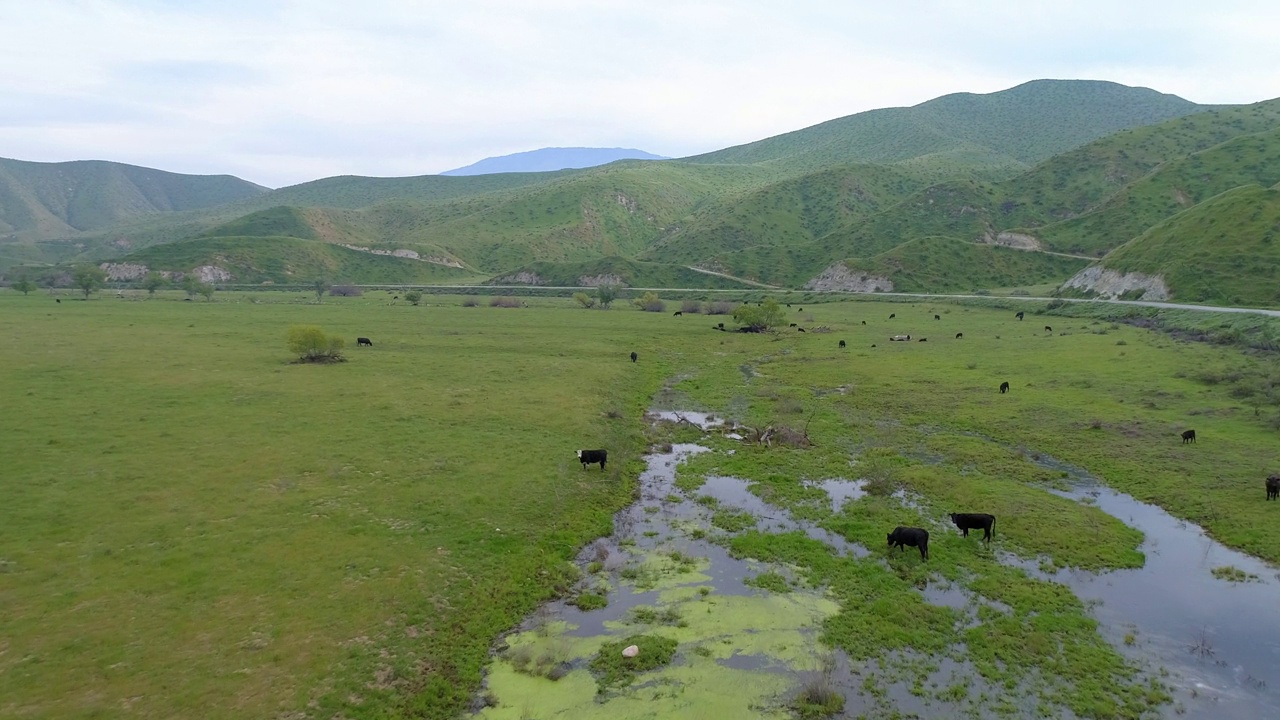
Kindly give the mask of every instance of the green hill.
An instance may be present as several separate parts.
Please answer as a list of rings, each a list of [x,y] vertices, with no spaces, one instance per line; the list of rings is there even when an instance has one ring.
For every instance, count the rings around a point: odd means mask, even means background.
[[[156,246],[130,254],[122,261],[146,265],[148,269],[187,272],[198,266],[216,266],[228,271],[234,284],[306,284],[318,277],[336,283],[370,284],[393,283],[454,283],[477,279],[474,274],[466,270],[428,262],[363,252],[324,242],[287,237],[214,237]]]
[[[83,161],[59,163],[38,163],[0,158],[0,238],[11,241],[49,238],[99,230],[128,219],[140,216],[213,207],[264,194],[266,189],[235,177],[186,175],[104,161]]]
[[[493,278],[491,284],[522,284],[558,287],[602,284],[606,283],[624,285],[628,287],[750,289],[751,285],[730,279],[696,271],[679,265],[638,261],[615,256],[582,262],[570,263],[536,262]]]
[[[1173,300],[1244,306],[1280,306],[1280,187],[1265,188],[1252,185],[1236,188],[1204,201],[1163,221],[1107,255],[1101,262],[1102,267],[1122,273],[1134,272],[1162,276]]]

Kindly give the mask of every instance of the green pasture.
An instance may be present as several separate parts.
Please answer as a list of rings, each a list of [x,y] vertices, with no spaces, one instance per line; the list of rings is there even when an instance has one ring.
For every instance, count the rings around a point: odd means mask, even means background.
[[[921,498],[908,517],[934,523],[949,510],[995,512],[999,547],[1037,562],[1094,569],[1140,565],[1139,535],[1096,510],[1043,492],[1058,477],[1034,462],[1043,455],[1086,468],[1112,486],[1202,525],[1222,542],[1280,562],[1280,524],[1271,523],[1261,481],[1277,468],[1275,431],[1223,384],[1203,382],[1204,373],[1263,366],[1269,358],[1094,319],[1051,316],[945,304],[854,301],[787,309],[810,332],[746,335],[711,330],[727,318],[638,312],[619,302],[611,311],[581,310],[570,299],[528,298],[528,308],[464,307],[458,296],[428,296],[418,308],[380,292],[316,302],[304,292],[218,293],[213,302],[96,295],[89,301],[5,292],[0,303],[0,716],[29,717],[454,717],[467,708],[495,639],[577,579],[570,559],[585,542],[610,532],[611,513],[630,502],[648,432],[641,414],[653,403],[715,412],[751,426],[784,425],[809,432],[811,449],[758,448],[719,437],[686,471],[734,474],[754,481],[753,491],[879,552],[901,509],[878,497],[837,515],[822,511],[800,480],[871,475]],[[928,579],[958,582],[1013,609],[989,636],[967,638],[976,665],[991,682],[1021,683],[999,659],[1009,652],[1064,679],[1044,691],[1045,702],[1087,716],[1130,715],[1161,699],[1096,633],[1084,607],[1069,593],[998,564],[970,538],[940,537],[927,567],[908,554],[886,566],[828,561],[803,541],[748,532],[733,540],[734,551],[794,564],[841,602],[841,611],[824,625],[824,640],[861,658],[892,650],[939,652],[954,637],[945,612],[926,614],[919,625],[882,603],[859,610],[873,592],[916,608]],[[296,324],[317,325],[346,339],[349,362],[324,366],[290,365],[284,336]],[[586,446],[610,449],[609,471],[583,470],[571,453]],[[1177,434],[1194,426],[1200,442],[1183,446]],[[928,342],[888,342],[900,332]],[[371,337],[374,348],[355,348],[356,336]]]

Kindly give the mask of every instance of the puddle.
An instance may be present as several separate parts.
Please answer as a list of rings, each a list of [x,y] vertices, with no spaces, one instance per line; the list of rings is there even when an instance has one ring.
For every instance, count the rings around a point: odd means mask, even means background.
[[[739,478],[713,475],[706,477],[704,484],[694,495],[714,497],[722,508],[732,508],[747,511],[757,518],[756,528],[762,532],[771,533],[783,533],[802,530],[808,537],[824,543],[844,555],[850,555],[861,558],[870,555],[869,550],[862,545],[850,542],[843,537],[812,524],[793,520],[787,511],[770,505],[749,491],[750,483]],[[851,481],[826,481],[848,483]]]
[[[1040,455],[1035,464],[1066,473],[1071,490],[1048,490],[1058,495],[1088,502],[1146,535],[1140,550],[1146,554],[1145,567],[1101,573],[1062,570],[1047,577],[1069,586],[1081,599],[1101,601],[1093,610],[1107,638],[1128,656],[1151,659],[1173,672],[1187,692],[1176,697],[1187,705],[1187,717],[1244,718],[1280,717],[1280,587],[1276,569],[1256,558],[1223,546],[1195,525],[1174,517],[1160,508],[1108,488],[1083,469]],[[1230,565],[1256,577],[1246,582],[1232,582],[1212,576],[1211,569]],[[1129,647],[1123,640],[1131,632],[1135,643]]]
[[[649,411],[649,415],[658,420],[672,422],[688,422],[704,430],[724,424],[724,420],[709,413],[686,411]]]
[[[866,480],[829,479],[821,481],[813,481],[806,483],[807,486],[820,488],[825,491],[831,500],[832,514],[839,514],[847,501],[859,499],[867,494],[864,488]]]

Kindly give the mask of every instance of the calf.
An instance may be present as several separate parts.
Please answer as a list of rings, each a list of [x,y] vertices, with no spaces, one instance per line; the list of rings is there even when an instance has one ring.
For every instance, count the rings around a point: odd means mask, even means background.
[[[934,316],[935,321],[936,320],[940,320],[940,316],[936,314]]]
[[[961,332],[962,333],[957,333],[955,337],[957,339],[962,339],[963,337],[963,333]]]
[[[602,448],[597,450],[578,450],[576,453],[577,457],[582,464],[584,471],[589,464],[599,463],[601,470],[605,469],[607,458],[607,451]]]
[[[961,530],[964,537],[968,535],[969,529],[984,529],[984,542],[989,542],[994,533],[994,525],[995,517],[989,514],[977,513],[950,513],[950,519]]]
[[[1270,475],[1265,482],[1267,496],[1267,500],[1280,499],[1280,475]]]
[[[846,348],[846,341],[844,340],[840,340],[839,343],[839,348]]]
[[[1183,432],[1181,436],[1183,444],[1196,442],[1196,433],[1194,429],[1190,429]]]
[[[372,348],[373,344],[369,338],[365,337],[357,337],[357,346],[368,346]]]
[[[888,534],[888,545],[891,550],[895,545],[905,552],[905,546],[913,546],[918,548],[923,561],[928,559],[928,531],[920,528],[897,526],[894,531]]]
[[[630,353],[630,358],[633,363],[637,361],[638,357],[637,353],[633,351],[633,352]]]
[[[1024,319],[1024,312],[1022,311],[1018,311],[1020,312],[1016,313],[1015,317],[1020,321]]]
[[[999,392],[1002,394],[1007,393],[1010,387],[1009,383],[1007,381],[1000,384],[999,388]]]

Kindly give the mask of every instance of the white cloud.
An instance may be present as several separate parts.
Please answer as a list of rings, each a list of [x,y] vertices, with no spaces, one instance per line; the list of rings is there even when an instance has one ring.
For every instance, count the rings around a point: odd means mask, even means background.
[[[1264,2],[1220,2],[1211,6],[1170,0],[1153,13],[1144,5],[1115,2],[979,2],[907,0],[901,3],[672,1],[625,2],[480,0],[450,2],[295,0],[186,2],[158,0],[0,0],[0,26],[7,29],[0,50],[0,156],[37,160],[110,159],[184,172],[231,173],[273,186],[342,173],[393,175],[437,172],[493,155],[558,145],[630,146],[676,157],[742,143],[867,109],[917,103],[952,91],[990,92],[1040,77],[1107,79],[1178,94],[1198,102],[1251,102],[1280,95],[1280,48],[1269,29],[1280,26],[1280,8]]]

